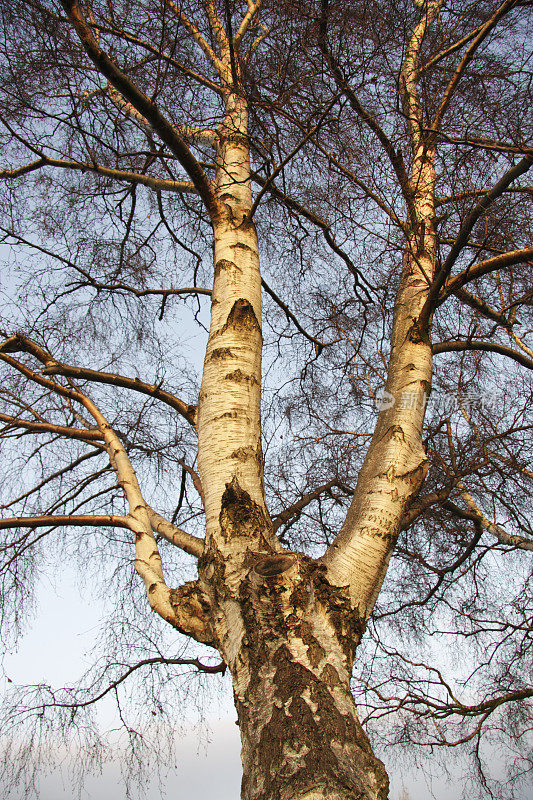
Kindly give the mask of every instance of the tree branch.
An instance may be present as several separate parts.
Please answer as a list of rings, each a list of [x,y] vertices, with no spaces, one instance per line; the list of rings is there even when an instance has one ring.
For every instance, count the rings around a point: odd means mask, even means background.
[[[153,531],[159,534],[168,541],[188,553],[198,558],[204,553],[204,541],[184,531],[159,514],[147,504],[147,511]]]
[[[262,277],[261,284],[263,288],[282,310],[285,314],[288,320],[292,321],[299,332],[309,341],[314,345],[316,354],[318,356],[326,345],[308,333],[304,329],[296,317],[289,308],[266,282]]]
[[[6,170],[0,171],[0,179],[8,177],[13,178],[31,171],[48,166],[85,173],[89,173],[136,185],[143,185],[157,191],[168,191],[178,193],[198,194],[198,190],[192,181],[176,180],[165,179],[140,173],[103,166],[96,163],[90,163],[51,158],[43,155],[42,158],[13,170]]]
[[[166,0],[166,5],[175,15],[179,22],[181,22],[191,35],[220,77],[225,78],[225,71],[224,66],[213,50],[201,34],[198,28],[177,6],[172,0]]]
[[[248,2],[248,10],[242,20],[233,40],[234,48],[238,48],[252,21],[260,9],[262,0],[256,0],[256,2]]]
[[[57,362],[42,369],[44,374],[59,375],[99,383],[112,385],[133,390],[152,397],[163,402],[174,409],[194,427],[196,423],[196,406],[187,404],[170,393],[162,389],[159,385],[146,383],[136,378],[129,378],[118,374],[103,372],[81,367],[77,367]]]
[[[308,505],[337,484],[336,478],[312,491],[304,495],[296,502],[286,508],[273,518],[273,531],[276,532],[281,526],[292,518],[298,515]]]
[[[457,258],[468,242],[471,231],[478,220],[489,207],[516,178],[528,171],[533,163],[533,150],[505,173],[502,177],[483,197],[471,212],[461,226],[460,230],[452,246],[433,283],[418,322],[420,329],[424,330],[427,326],[432,311],[437,304],[439,294],[445,283]]]
[[[28,337],[21,334],[16,334],[0,344],[0,354],[19,352],[27,352],[31,354],[44,364],[43,375],[58,375],[131,389],[152,397],[171,406],[195,428],[196,406],[187,404],[169,392],[162,389],[159,385],[146,383],[137,378],[129,378],[118,374],[77,367],[57,362],[50,353]],[[45,380],[33,373],[27,377],[34,377],[38,382],[48,386],[53,390],[66,395],[74,399],[79,399],[77,392]],[[28,369],[16,362],[12,365],[23,372],[30,373]]]
[[[444,114],[448,106],[460,80],[479,46],[503,16],[516,5],[516,0],[505,0],[492,16],[480,27],[479,31],[467,49],[462,58],[445,90],[431,127],[432,132],[438,130]]]
[[[512,322],[501,313],[497,311],[480,298],[463,288],[455,290],[454,295],[459,299],[479,313],[507,330],[511,330]],[[440,305],[440,301],[436,305]]]
[[[184,140],[177,132],[172,124],[163,116],[154,102],[146,96],[100,47],[96,41],[89,26],[82,13],[77,0],[61,0],[61,4],[76,31],[84,50],[100,72],[144,117],[164,143],[168,145],[188,174],[202,199],[212,221],[217,219],[221,210],[210,183],[202,168],[191,152]]]
[[[322,5],[319,28],[318,41],[319,47],[329,65],[336,83],[338,87],[346,97],[354,111],[375,135],[388,157],[396,174],[402,193],[409,209],[412,210],[412,195],[410,190],[408,177],[401,151],[396,149],[374,117],[364,108],[356,94],[348,85],[343,75],[340,67],[327,44],[327,30],[329,7],[329,0],[322,0]]]
[[[50,423],[36,422],[19,419],[19,418],[0,413],[0,421],[5,422],[7,428],[22,428],[34,433],[51,433],[64,437],[93,442],[101,442],[104,438],[100,431],[79,429],[66,426],[57,425]]]
[[[53,526],[68,526],[83,527],[87,526],[96,527],[114,527],[131,528],[127,517],[116,515],[92,515],[88,514],[76,515],[56,515],[52,514],[29,517],[17,517],[0,519],[0,529],[21,528],[33,528]]]
[[[502,544],[508,546],[533,552],[533,539],[507,533],[503,527],[490,521],[483,513],[474,500],[461,481],[457,481],[456,485],[459,491],[461,496],[470,510],[486,531],[495,537]]]
[[[518,363],[530,369],[533,369],[533,360],[524,354],[520,353],[509,347],[497,343],[471,340],[464,341],[452,341],[433,344],[433,354],[448,352],[477,351],[484,351],[497,353],[513,359]]]
[[[533,259],[533,247],[527,247],[518,250],[514,250],[482,261],[467,268],[457,275],[452,277],[447,280],[439,297],[439,303],[470,281],[483,276],[491,272],[517,263],[524,262],[532,263]]]
[[[199,658],[166,658],[161,656],[145,659],[130,667],[118,678],[110,683],[106,688],[97,695],[85,701],[59,702],[55,701],[44,703],[38,708],[71,708],[73,709],[84,708],[97,702],[104,697],[110,692],[114,690],[122,683],[134,672],[141,667],[159,664],[167,665],[194,666],[200,671],[210,674],[221,673],[225,673],[226,667],[224,662],[212,666],[204,664]]]

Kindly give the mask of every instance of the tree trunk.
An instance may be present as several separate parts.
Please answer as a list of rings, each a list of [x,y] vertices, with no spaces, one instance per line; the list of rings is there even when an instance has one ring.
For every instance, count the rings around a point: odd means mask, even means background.
[[[374,755],[359,720],[349,686],[356,649],[363,629],[347,588],[332,587],[326,577],[327,567],[303,556],[286,552],[275,536],[265,503],[260,432],[261,330],[261,291],[257,237],[251,214],[252,202],[247,131],[247,110],[243,97],[230,94],[226,101],[226,117],[218,132],[218,165],[215,190],[222,211],[214,221],[214,275],[211,322],[198,408],[199,464],[206,515],[206,549],[199,561],[200,582],[211,610],[210,624],[217,646],[232,675],[243,748],[242,800],[386,800],[389,785],[384,766]]]
[[[374,755],[358,718],[349,685],[355,651],[362,632],[361,625],[351,609],[348,591],[330,586],[325,576],[325,568],[303,555],[284,554],[259,559],[241,586],[241,607],[244,630],[240,649],[230,665],[242,742],[243,780],[241,798],[248,800],[384,800],[388,797],[388,779],[384,766]]]

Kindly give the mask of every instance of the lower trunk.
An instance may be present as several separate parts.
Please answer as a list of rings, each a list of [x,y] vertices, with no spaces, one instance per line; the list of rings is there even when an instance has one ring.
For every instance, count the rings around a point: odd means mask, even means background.
[[[288,646],[280,645],[274,654],[273,662],[255,666],[256,675],[245,699],[236,701],[241,732],[243,769],[242,800],[386,800],[388,793],[388,779],[383,765],[373,754],[366,736],[360,724],[347,682],[341,683],[334,668],[323,670],[320,679],[309,666],[296,662]]]
[[[287,554],[262,558],[251,572],[241,592],[242,628],[241,646],[231,665],[242,744],[243,775],[242,800],[387,800],[388,780],[383,764],[374,755],[359,721],[350,689],[350,678],[355,650],[361,631],[345,590],[332,587],[325,578],[325,570],[310,559]]]

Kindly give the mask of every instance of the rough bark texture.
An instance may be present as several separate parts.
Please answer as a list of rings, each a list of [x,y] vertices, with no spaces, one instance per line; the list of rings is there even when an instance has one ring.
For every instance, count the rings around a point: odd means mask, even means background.
[[[361,625],[351,610],[348,592],[331,586],[325,578],[325,568],[302,556],[284,554],[259,559],[251,569],[241,588],[241,605],[245,632],[240,653],[232,666],[235,699],[243,743],[243,773],[242,797],[248,800],[311,800],[386,799],[388,792],[388,781],[384,767],[374,755],[358,719],[349,685],[355,649],[361,635]]]

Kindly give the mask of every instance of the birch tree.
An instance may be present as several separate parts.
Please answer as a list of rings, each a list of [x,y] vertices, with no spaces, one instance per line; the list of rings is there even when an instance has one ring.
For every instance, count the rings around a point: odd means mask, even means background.
[[[115,564],[105,589],[136,597],[123,616],[140,631],[169,628],[194,643],[191,656],[149,652],[121,672],[104,670],[90,698],[67,690],[33,697],[29,712],[60,714],[67,728],[95,700],[147,666],[230,673],[242,742],[243,799],[388,798],[387,769],[372,747],[353,700],[365,688],[360,707],[377,740],[474,748],[481,790],[496,791],[484,763],[483,737],[513,714],[514,781],[528,770],[527,752],[531,601],[527,559],[533,546],[528,510],[531,345],[527,341],[531,301],[530,188],[528,7],[520,2],[365,4],[226,2],[26,2],[3,9],[3,236],[12,258],[2,322],[2,432],[6,452],[2,583],[6,622],[23,625],[33,576],[54,553],[53,571],[71,550],[75,528],[90,532],[78,545],[82,562]],[[412,657],[422,631],[467,638],[485,653],[470,670],[465,693],[433,663]],[[202,376],[184,362],[187,344],[181,319],[205,325]],[[118,589],[123,572],[137,574],[151,618],[144,615],[132,581]],[[172,581],[187,558],[190,580]],[[506,584],[493,596],[490,581]]]

